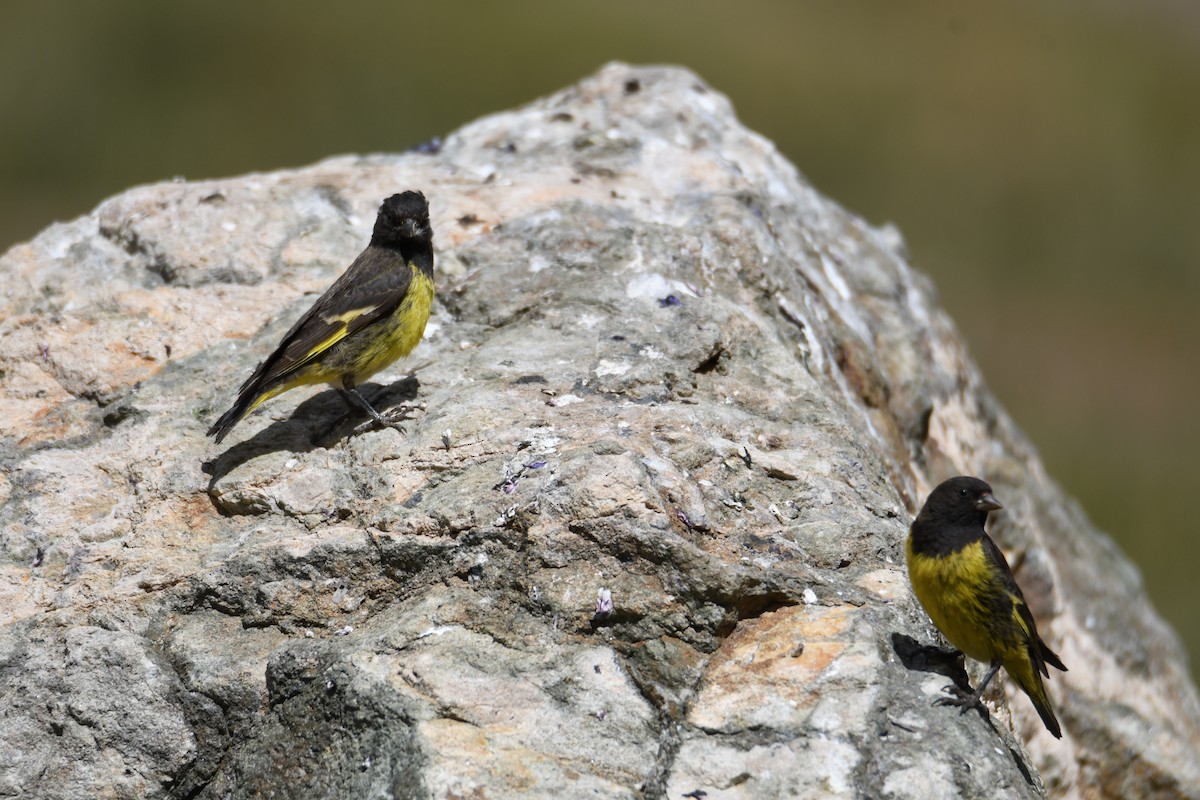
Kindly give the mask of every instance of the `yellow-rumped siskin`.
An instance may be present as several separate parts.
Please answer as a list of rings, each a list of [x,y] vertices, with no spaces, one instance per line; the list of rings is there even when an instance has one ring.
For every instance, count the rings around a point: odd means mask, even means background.
[[[982,707],[979,699],[1001,665],[1029,697],[1047,729],[1059,739],[1062,732],[1042,679],[1049,676],[1047,664],[1066,672],[1064,663],[1041,639],[1031,613],[1003,554],[984,530],[988,512],[1001,508],[987,483],[974,477],[955,477],[936,486],[912,524],[906,547],[907,566],[914,592],[936,626],[952,644],[968,657],[991,665],[984,679],[974,692],[962,692],[952,685],[946,688],[954,696],[938,702],[963,708]]]
[[[391,426],[356,389],[357,385],[411,351],[422,338],[429,316],[434,292],[432,235],[427,200],[416,190],[390,196],[381,204],[369,245],[284,336],[272,354],[259,365],[240,389],[236,402],[207,431],[219,443],[241,419],[267,400],[298,386],[327,382],[339,390],[348,403],[362,408],[380,425]]]

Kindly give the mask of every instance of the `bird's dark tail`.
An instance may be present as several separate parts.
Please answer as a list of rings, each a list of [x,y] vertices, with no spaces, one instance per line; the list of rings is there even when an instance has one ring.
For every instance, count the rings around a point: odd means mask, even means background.
[[[290,384],[277,385],[265,389],[260,385],[259,376],[262,369],[262,364],[241,387],[236,401],[208,430],[207,435],[216,437],[218,445],[236,424],[248,414],[264,402],[290,388]]]
[[[1040,656],[1043,663],[1041,670],[1044,675],[1050,675],[1043,664],[1048,664],[1061,671],[1068,671],[1067,668],[1056,654],[1048,648],[1039,636],[1037,643]]]
[[[210,428],[207,432],[208,436],[215,436],[215,441],[219,444],[232,429],[251,409],[254,404],[252,395],[239,395],[237,400]]]
[[[1036,679],[1039,691],[1037,693],[1025,690],[1048,731],[1056,738],[1062,739],[1061,728],[1039,675]]]
[[[1010,675],[1029,698],[1048,731],[1057,738],[1062,738],[1061,728],[1058,721],[1038,668],[1031,662],[1026,662],[1011,665],[1005,664],[1006,669]],[[1055,655],[1055,662],[1061,663]]]

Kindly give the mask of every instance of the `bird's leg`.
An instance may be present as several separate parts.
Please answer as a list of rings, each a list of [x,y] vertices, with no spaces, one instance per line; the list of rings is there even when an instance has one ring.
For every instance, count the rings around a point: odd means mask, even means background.
[[[366,411],[377,425],[394,429],[404,435],[407,433],[405,427],[398,422],[391,421],[382,416],[353,385],[345,385],[338,390],[343,398],[351,408],[356,407]]]
[[[982,696],[988,685],[998,671],[1002,662],[997,658],[991,663],[990,668],[977,689],[973,691],[964,691],[954,684],[946,686],[943,690],[952,696],[938,699],[934,704],[939,706],[944,705],[961,707],[963,713],[972,708],[978,708],[987,713],[981,701]]]

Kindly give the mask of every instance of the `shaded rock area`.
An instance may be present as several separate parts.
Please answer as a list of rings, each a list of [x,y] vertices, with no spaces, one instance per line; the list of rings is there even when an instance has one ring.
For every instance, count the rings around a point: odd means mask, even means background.
[[[438,144],[400,155],[335,158],[302,170],[135,188],[3,256],[0,449],[0,798],[351,798],[1200,797],[1200,707],[1177,640],[1147,603],[1136,571],[1056,486],[988,390],[927,280],[911,269],[896,231],[873,228],[815,192],[770,143],[739,125],[727,100],[684,69],[613,65],[558,95],[471,124]],[[290,392],[244,420],[220,448],[203,434],[259,360],[365,244],[380,199],[413,187],[431,199],[439,292],[425,342],[366,389],[378,406],[410,405],[407,436],[386,428],[352,436],[338,395],[321,387]],[[988,478],[1006,507],[993,523],[1048,641],[1071,669],[1048,682],[1066,735],[1054,741],[1011,683],[992,694],[990,718],[930,704],[961,667],[929,646],[943,643],[909,592],[902,543],[913,513],[936,482],[960,472]]]

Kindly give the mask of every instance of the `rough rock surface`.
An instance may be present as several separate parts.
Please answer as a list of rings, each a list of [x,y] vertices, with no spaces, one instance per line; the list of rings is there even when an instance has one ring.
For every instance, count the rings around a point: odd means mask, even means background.
[[[1177,640],[1149,607],[1135,570],[1046,475],[1035,453],[992,398],[927,281],[911,270],[896,232],[872,228],[815,192],[769,142],[739,126],[727,100],[683,69],[612,66],[551,98],[473,123],[425,152],[332,159],[303,170],[134,189],[4,255],[0,330],[0,694],[0,796],[149,798],[866,797],[1200,797],[1200,709]],[[349,437],[337,395],[321,388],[289,392],[249,418],[218,448],[203,432],[283,331],[364,245],[380,199],[411,187],[432,201],[440,292],[426,340],[408,361],[377,377],[379,403],[414,402],[406,437],[387,429]],[[939,641],[908,589],[901,547],[911,515],[934,483],[957,472],[987,477],[1006,505],[995,526],[1050,642],[1071,669],[1049,681],[1066,734],[1055,742],[1011,684],[993,697],[991,719],[930,704],[955,670],[923,646]]]

